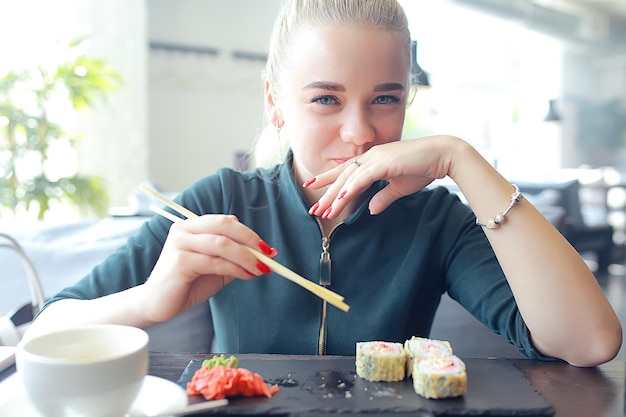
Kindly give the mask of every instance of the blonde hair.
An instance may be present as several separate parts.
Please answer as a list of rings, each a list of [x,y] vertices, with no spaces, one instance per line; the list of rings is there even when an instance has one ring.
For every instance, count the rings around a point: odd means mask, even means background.
[[[280,75],[289,57],[289,49],[295,33],[304,25],[321,26],[344,26],[372,28],[400,33],[405,39],[407,57],[410,57],[411,39],[406,15],[402,7],[397,0],[285,0],[276,19],[271,36],[264,78],[270,81],[275,94],[279,93],[281,84]],[[280,138],[282,151],[279,147],[279,140],[276,136],[275,127],[268,125],[262,132],[256,143],[254,153],[256,166],[270,166],[280,162],[279,155],[286,154],[287,145],[284,138]]]

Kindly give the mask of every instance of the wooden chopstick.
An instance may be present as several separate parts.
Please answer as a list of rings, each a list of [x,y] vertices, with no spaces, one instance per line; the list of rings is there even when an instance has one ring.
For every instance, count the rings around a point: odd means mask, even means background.
[[[182,215],[188,218],[194,218],[199,216],[189,210],[170,199],[166,197],[144,184],[141,184],[140,188],[149,194],[153,197]]]
[[[185,220],[182,218],[177,216],[154,205],[149,205],[149,209],[155,213],[158,214],[174,223]]]
[[[265,255],[249,247],[245,246],[245,248],[257,257],[257,259],[261,261],[271,268],[270,269],[286,278],[311,291],[311,292],[325,294],[325,296],[321,297],[328,300],[333,299],[339,302],[343,302],[344,297],[335,293],[330,290],[304,278]]]
[[[259,260],[264,263],[273,271],[287,279],[299,285],[343,311],[346,312],[351,308],[343,301],[344,297],[303,277],[258,251],[244,245],[244,247],[254,255]],[[194,213],[154,190],[143,184],[142,184],[141,189],[178,213],[188,218],[195,218],[199,216]],[[149,207],[153,212],[164,217],[173,222],[183,221],[184,219],[153,205]]]

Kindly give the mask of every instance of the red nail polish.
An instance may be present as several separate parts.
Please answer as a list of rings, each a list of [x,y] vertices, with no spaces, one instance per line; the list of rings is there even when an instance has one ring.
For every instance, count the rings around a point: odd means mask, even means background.
[[[303,185],[304,188],[308,187],[316,181],[316,177],[314,177],[309,179],[308,179]]]
[[[317,202],[310,208],[308,213],[311,215],[313,215],[317,210],[319,206],[319,202]]]
[[[277,254],[277,249],[275,248],[271,248],[272,253],[268,255],[269,257],[274,258]]]
[[[328,207],[324,212],[321,217],[324,219],[327,219],[330,214],[332,210],[332,207]]]
[[[270,255],[272,254],[272,249],[267,243],[262,240],[260,240],[258,245],[260,249],[264,254],[269,256]]]
[[[346,195],[347,191],[348,190],[344,190],[339,194],[340,195],[336,198],[341,199]]]
[[[269,274],[271,271],[271,269],[266,265],[260,261],[257,261],[256,267],[264,274]]]

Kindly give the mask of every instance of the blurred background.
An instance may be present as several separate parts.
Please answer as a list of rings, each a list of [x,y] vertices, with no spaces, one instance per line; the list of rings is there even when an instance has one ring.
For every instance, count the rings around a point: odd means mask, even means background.
[[[67,198],[52,199],[43,216],[41,212],[42,199],[34,198],[34,190],[44,188],[34,182],[4,197],[0,221],[37,218],[62,219],[74,216],[100,216],[132,205],[138,184],[149,180],[164,191],[175,192],[222,166],[238,166],[263,127],[262,76],[268,39],[280,0],[106,0],[28,0],[20,1],[0,0],[0,76],[6,79],[0,86],[0,103],[22,104],[27,94],[24,86],[8,95],[6,75],[24,70],[32,75],[33,68],[52,68],[77,56],[101,59],[117,78],[96,81],[96,91],[103,83],[110,87],[77,111],[63,103],[63,96],[45,104],[47,118],[59,124],[66,135],[58,135],[44,156],[41,149],[9,148],[8,142],[41,142],[41,133],[29,132],[43,110],[32,110],[23,126],[9,134],[14,112],[0,110],[0,170],[7,191],[11,175],[24,179],[46,173],[45,186],[58,185],[59,179],[75,176],[84,180],[47,194],[55,196],[95,183],[104,193],[98,201],[106,210],[77,210],[66,204]],[[402,0],[411,22],[412,38],[417,41],[416,58],[431,85],[420,88],[408,112],[404,137],[449,133],[470,141],[508,177],[539,181],[565,175],[617,175],[626,170],[625,132],[626,62],[626,3],[620,0],[440,0],[420,1]],[[65,80],[70,92],[94,71],[74,61],[73,80]],[[78,47],[67,47],[75,39]]]

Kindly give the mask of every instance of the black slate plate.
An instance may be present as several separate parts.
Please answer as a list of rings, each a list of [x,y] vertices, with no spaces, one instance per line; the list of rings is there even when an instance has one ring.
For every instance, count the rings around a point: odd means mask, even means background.
[[[345,357],[299,360],[270,360],[260,359],[240,360],[240,366],[260,374],[268,383],[280,385],[280,392],[270,399],[258,397],[250,398],[230,398],[230,405],[205,414],[240,415],[298,415],[336,413],[341,414],[402,414],[424,416],[553,416],[555,411],[511,362],[505,359],[464,359],[468,375],[468,392],[465,396],[451,399],[429,400],[414,393],[411,377],[401,382],[383,383],[370,382],[356,376],[354,358]],[[184,387],[201,365],[202,360],[193,360],[187,366],[177,383]],[[191,396],[189,403],[195,403],[205,400],[200,396]]]

